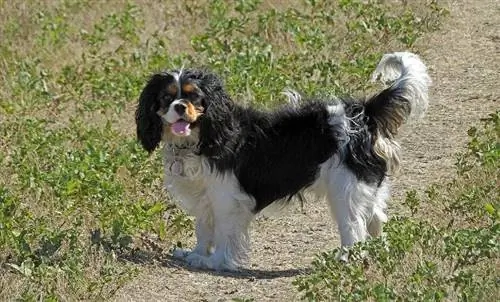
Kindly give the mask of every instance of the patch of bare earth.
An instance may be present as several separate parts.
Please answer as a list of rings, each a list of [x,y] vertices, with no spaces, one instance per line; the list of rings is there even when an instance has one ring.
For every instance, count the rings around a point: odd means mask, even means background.
[[[430,34],[420,40],[419,49],[422,57],[428,65],[434,82],[431,97],[431,103],[427,116],[419,123],[405,128],[399,139],[403,148],[403,159],[401,172],[394,178],[393,193],[389,214],[396,212],[400,202],[407,190],[423,188],[432,183],[449,181],[454,172],[455,154],[463,149],[467,140],[466,130],[494,109],[498,109],[500,57],[500,3],[495,0],[467,0],[451,2],[450,7],[450,17],[439,31]],[[336,247],[338,243],[338,235],[330,218],[326,203],[311,203],[306,206],[304,214],[299,207],[291,207],[278,217],[257,221],[253,224],[251,260],[247,270],[239,273],[219,273],[193,270],[177,262],[168,260],[143,267],[139,276],[119,291],[114,298],[118,301],[224,301],[236,298],[252,298],[256,301],[275,301],[298,300],[297,292],[291,283],[297,275],[306,273],[315,254]]]

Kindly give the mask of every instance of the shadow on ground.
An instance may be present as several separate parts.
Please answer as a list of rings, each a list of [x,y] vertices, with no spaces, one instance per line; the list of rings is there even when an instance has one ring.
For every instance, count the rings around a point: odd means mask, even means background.
[[[139,265],[159,265],[164,267],[188,271],[203,274],[241,279],[251,279],[260,280],[293,277],[309,273],[312,269],[306,268],[266,270],[246,268],[243,268],[237,271],[217,271],[190,267],[187,263],[170,255],[162,252],[137,249],[132,252],[120,255],[120,259]]]

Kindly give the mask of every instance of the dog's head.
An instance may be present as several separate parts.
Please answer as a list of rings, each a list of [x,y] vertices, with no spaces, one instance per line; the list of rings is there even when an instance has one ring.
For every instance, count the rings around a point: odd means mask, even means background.
[[[213,120],[223,120],[222,116],[233,103],[225,92],[221,80],[214,74],[205,70],[177,70],[175,71],[162,72],[152,76],[143,90],[139,99],[139,103],[136,113],[137,135],[144,148],[149,152],[153,151],[162,139],[167,140],[172,139],[178,141],[184,139],[193,140],[193,136],[198,135],[206,122]]]

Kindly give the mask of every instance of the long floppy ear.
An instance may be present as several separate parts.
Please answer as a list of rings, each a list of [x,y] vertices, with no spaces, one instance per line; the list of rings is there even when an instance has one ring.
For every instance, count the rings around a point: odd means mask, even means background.
[[[200,86],[205,95],[204,104],[205,110],[204,114],[200,117],[200,130],[199,153],[211,159],[211,163],[216,165],[220,169],[225,169],[225,165],[231,166],[232,161],[234,161],[234,147],[235,142],[234,137],[237,132],[237,126],[234,116],[235,105],[225,90],[221,79],[216,75],[208,71],[203,71],[199,78],[201,82]]]
[[[143,90],[140,96],[138,106],[136,112],[136,116],[137,136],[143,147],[150,153],[159,145],[162,137],[162,130],[163,128],[161,118],[157,113],[160,107],[160,98],[159,100],[160,93],[165,86],[168,80],[168,75],[159,73],[152,76]]]

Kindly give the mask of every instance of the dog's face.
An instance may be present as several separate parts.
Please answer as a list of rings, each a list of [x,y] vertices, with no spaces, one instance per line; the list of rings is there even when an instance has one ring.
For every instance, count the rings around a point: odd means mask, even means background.
[[[202,70],[181,70],[164,72],[153,75],[141,93],[136,114],[137,132],[138,137],[145,149],[150,152],[154,150],[162,139],[167,140],[171,139],[177,141],[184,139],[194,140],[193,134],[199,132],[203,120],[209,111],[216,112],[218,108],[225,108],[227,103],[231,102],[224,91],[222,83],[215,74]]]
[[[159,107],[156,113],[161,117],[167,131],[176,136],[189,136],[194,128],[198,126],[198,120],[204,112],[205,95],[199,86],[201,84],[199,80],[180,74],[172,73],[166,83],[166,87],[162,92],[159,99]]]

